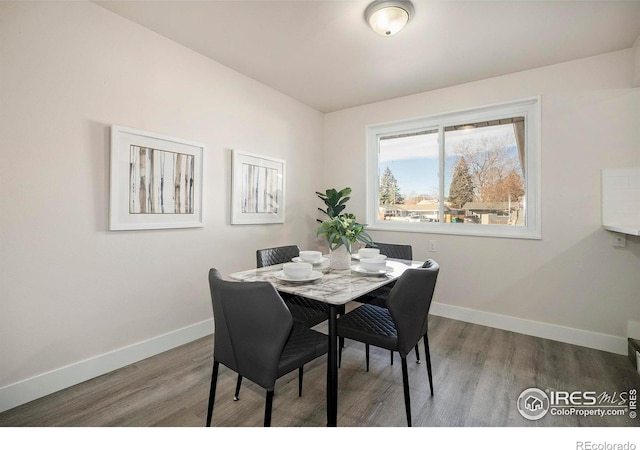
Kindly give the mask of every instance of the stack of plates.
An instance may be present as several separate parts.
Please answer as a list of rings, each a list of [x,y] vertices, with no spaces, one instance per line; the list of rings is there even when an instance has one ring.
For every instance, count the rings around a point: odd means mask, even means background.
[[[394,269],[391,267],[387,266],[386,265],[384,269],[373,271],[368,270],[364,268],[360,265],[354,265],[356,266],[352,266],[352,270],[357,273],[365,275],[380,276],[393,272]]]
[[[301,278],[292,278],[284,274],[284,271],[278,271],[273,274],[274,278],[282,281],[291,282],[307,282],[314,281],[320,278],[322,278],[323,274],[317,271],[312,271],[307,277]]]
[[[311,263],[314,266],[319,266],[329,261],[329,259],[325,257],[321,257],[318,261]],[[305,261],[301,258],[299,257],[295,257],[291,259],[294,262],[307,262],[309,261]]]

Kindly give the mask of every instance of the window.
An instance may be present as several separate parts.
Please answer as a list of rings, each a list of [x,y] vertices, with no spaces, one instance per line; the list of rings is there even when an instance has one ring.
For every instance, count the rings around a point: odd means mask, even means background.
[[[526,238],[540,238],[539,202],[539,98],[505,104],[367,127],[368,186],[367,191],[367,222],[370,229]]]

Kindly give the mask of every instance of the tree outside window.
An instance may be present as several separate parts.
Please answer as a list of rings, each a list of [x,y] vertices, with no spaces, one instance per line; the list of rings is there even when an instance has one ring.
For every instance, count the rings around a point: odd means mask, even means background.
[[[454,208],[461,208],[466,204],[474,199],[475,186],[467,163],[465,157],[460,157],[454,169],[452,180],[449,191],[449,201]]]
[[[387,167],[380,179],[379,193],[380,205],[389,205],[402,204],[404,200],[400,192],[400,189],[397,181],[389,167]]]

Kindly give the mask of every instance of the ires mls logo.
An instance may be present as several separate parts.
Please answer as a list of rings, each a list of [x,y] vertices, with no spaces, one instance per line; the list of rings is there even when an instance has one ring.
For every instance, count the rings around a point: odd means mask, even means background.
[[[598,393],[594,391],[571,391],[550,390],[544,391],[537,388],[530,388],[523,391],[517,399],[517,409],[522,416],[529,420],[539,420],[548,413],[554,416],[596,416],[600,417],[613,416],[621,416],[628,415],[632,419],[637,418],[637,392],[635,388],[627,391],[609,393],[605,392]]]
[[[550,402],[546,393],[538,388],[530,388],[523,391],[518,398],[517,403],[517,408],[521,415],[527,419],[532,420],[537,420],[545,416],[549,410]]]

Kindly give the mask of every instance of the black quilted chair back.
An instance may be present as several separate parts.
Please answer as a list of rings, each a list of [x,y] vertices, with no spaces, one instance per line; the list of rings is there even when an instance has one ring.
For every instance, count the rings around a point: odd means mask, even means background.
[[[300,251],[298,245],[290,245],[284,246],[257,250],[256,254],[257,262],[257,267],[260,268],[274,265],[289,262],[295,257],[298,257]]]
[[[376,242],[375,241],[374,245],[367,245],[367,247],[375,248],[379,249],[381,254],[386,256],[389,258],[411,260],[413,259],[412,250],[412,246],[404,244],[392,244]]]
[[[209,271],[209,280],[213,306],[215,327],[214,359],[266,389],[273,390],[278,374],[278,365],[286,342],[292,330],[293,322],[291,314],[280,296],[269,282],[236,282],[223,280],[216,268]]]
[[[428,315],[439,271],[439,266],[434,260],[427,260],[422,267],[414,269],[407,269],[397,280],[389,295],[387,306],[396,326],[398,338],[398,351],[404,358],[427,332]]]
[[[280,293],[286,305],[292,313],[293,319],[296,322],[302,323],[310,328],[326,320],[328,316],[328,308],[327,304],[314,300],[292,294]],[[290,262],[293,258],[298,257],[300,251],[298,245],[289,245],[285,246],[256,250],[257,268],[260,268]]]

